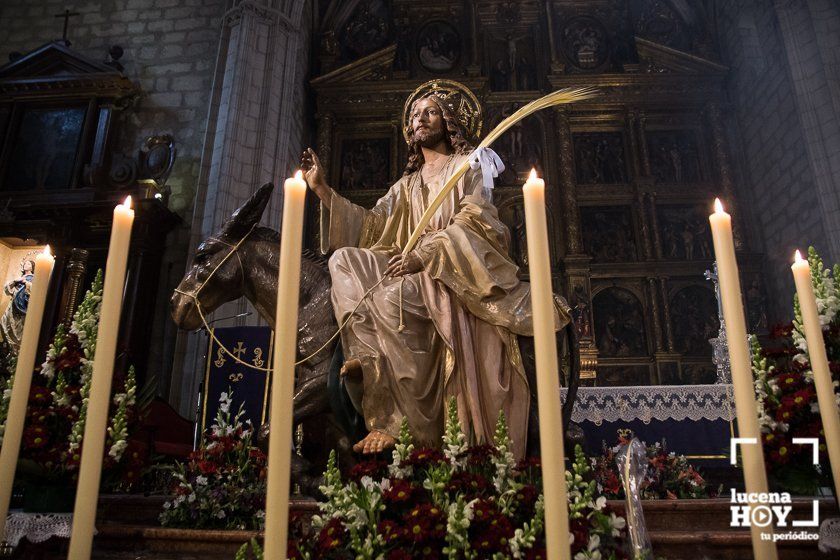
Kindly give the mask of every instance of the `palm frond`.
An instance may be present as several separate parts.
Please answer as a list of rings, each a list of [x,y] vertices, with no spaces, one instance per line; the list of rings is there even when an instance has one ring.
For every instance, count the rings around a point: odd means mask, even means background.
[[[559,90],[526,104],[496,126],[480,143],[478,148],[488,147],[513,125],[536,112],[553,106],[572,103],[592,98],[598,94],[596,88],[567,88]],[[432,201],[424,212],[411,236],[403,249],[403,256],[411,251],[433,215],[458,181],[466,172],[469,167],[469,161],[464,161],[453,173],[448,179],[441,190]]]

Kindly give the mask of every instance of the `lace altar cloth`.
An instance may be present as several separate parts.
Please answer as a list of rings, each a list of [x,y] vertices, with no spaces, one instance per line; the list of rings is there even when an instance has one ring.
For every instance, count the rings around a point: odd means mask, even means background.
[[[13,512],[8,515],[6,523],[6,541],[15,548],[24,537],[32,543],[41,543],[53,537],[57,537],[69,539],[71,535],[72,513],[35,513]]]
[[[628,422],[639,420],[647,424],[652,421],[719,420],[731,421],[735,419],[734,397],[731,384],[706,385],[631,386],[615,387],[579,387],[571,419],[577,423],[586,421],[598,424],[622,421]],[[567,389],[563,388],[561,392],[561,399],[565,402]]]

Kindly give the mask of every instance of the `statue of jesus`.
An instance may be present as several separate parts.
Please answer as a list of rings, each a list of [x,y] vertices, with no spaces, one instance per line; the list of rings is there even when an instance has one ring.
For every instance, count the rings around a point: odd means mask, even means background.
[[[313,149],[307,149],[300,158],[306,180],[321,202],[321,251],[333,253],[328,262],[332,281],[332,301],[339,325],[350,317],[340,336],[346,360],[342,369],[346,383],[357,383],[361,391],[360,408],[369,434],[353,448],[368,455],[393,446],[405,417],[416,443],[437,446],[443,433],[445,404],[452,395],[456,398],[459,418],[472,443],[491,442],[500,410],[505,413],[515,454],[522,458],[525,452],[530,395],[516,336],[533,334],[529,284],[519,281],[517,264],[509,256],[510,233],[500,220],[480,170],[469,170],[434,215],[413,250],[403,257],[402,252],[420,217],[456,167],[473,151],[456,105],[433,90],[411,102],[407,117],[408,162],[403,175],[370,210],[349,202],[327,184],[323,167]],[[559,303],[554,306],[558,330],[568,321],[567,311]],[[365,295],[385,275],[385,280]]]

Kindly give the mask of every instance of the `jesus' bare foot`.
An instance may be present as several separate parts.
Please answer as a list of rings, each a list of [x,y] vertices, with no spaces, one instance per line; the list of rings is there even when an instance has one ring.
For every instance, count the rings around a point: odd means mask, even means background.
[[[380,431],[374,430],[369,433],[365,438],[353,446],[353,450],[365,454],[377,453],[394,446],[396,442],[395,438]]]
[[[359,380],[362,376],[362,365],[361,360],[354,358],[346,360],[342,367],[339,374],[342,377],[346,377],[352,380]]]

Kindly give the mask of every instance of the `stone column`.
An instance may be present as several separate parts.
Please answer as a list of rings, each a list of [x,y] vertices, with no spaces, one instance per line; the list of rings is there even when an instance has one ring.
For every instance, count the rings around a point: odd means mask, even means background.
[[[290,1],[243,0],[225,14],[223,19],[206,135],[191,232],[189,261],[196,246],[215,231],[261,184],[271,181],[279,185],[263,216],[262,224],[279,230],[282,201],[282,181],[296,166],[299,149],[304,91],[303,72],[306,67],[308,29],[303,29],[302,12],[307,3]],[[169,398],[182,415],[192,417],[206,342],[205,335],[180,333],[176,348]],[[226,317],[249,313],[247,317],[216,322],[214,326],[252,325],[265,324],[247,301],[243,298],[220,307],[214,317]]]
[[[561,197],[563,216],[563,226],[566,232],[567,254],[574,255],[583,253],[579,214],[576,197],[576,186],[574,174],[574,157],[571,131],[568,112],[562,109],[554,111],[558,137],[558,151]]]
[[[801,122],[806,152],[814,177],[820,216],[823,224],[828,252],[822,256],[830,261],[840,261],[840,87],[836,81],[840,72],[837,61],[837,47],[833,44],[840,15],[836,2],[828,0],[775,0],[775,8],[794,92],[796,110]]]

